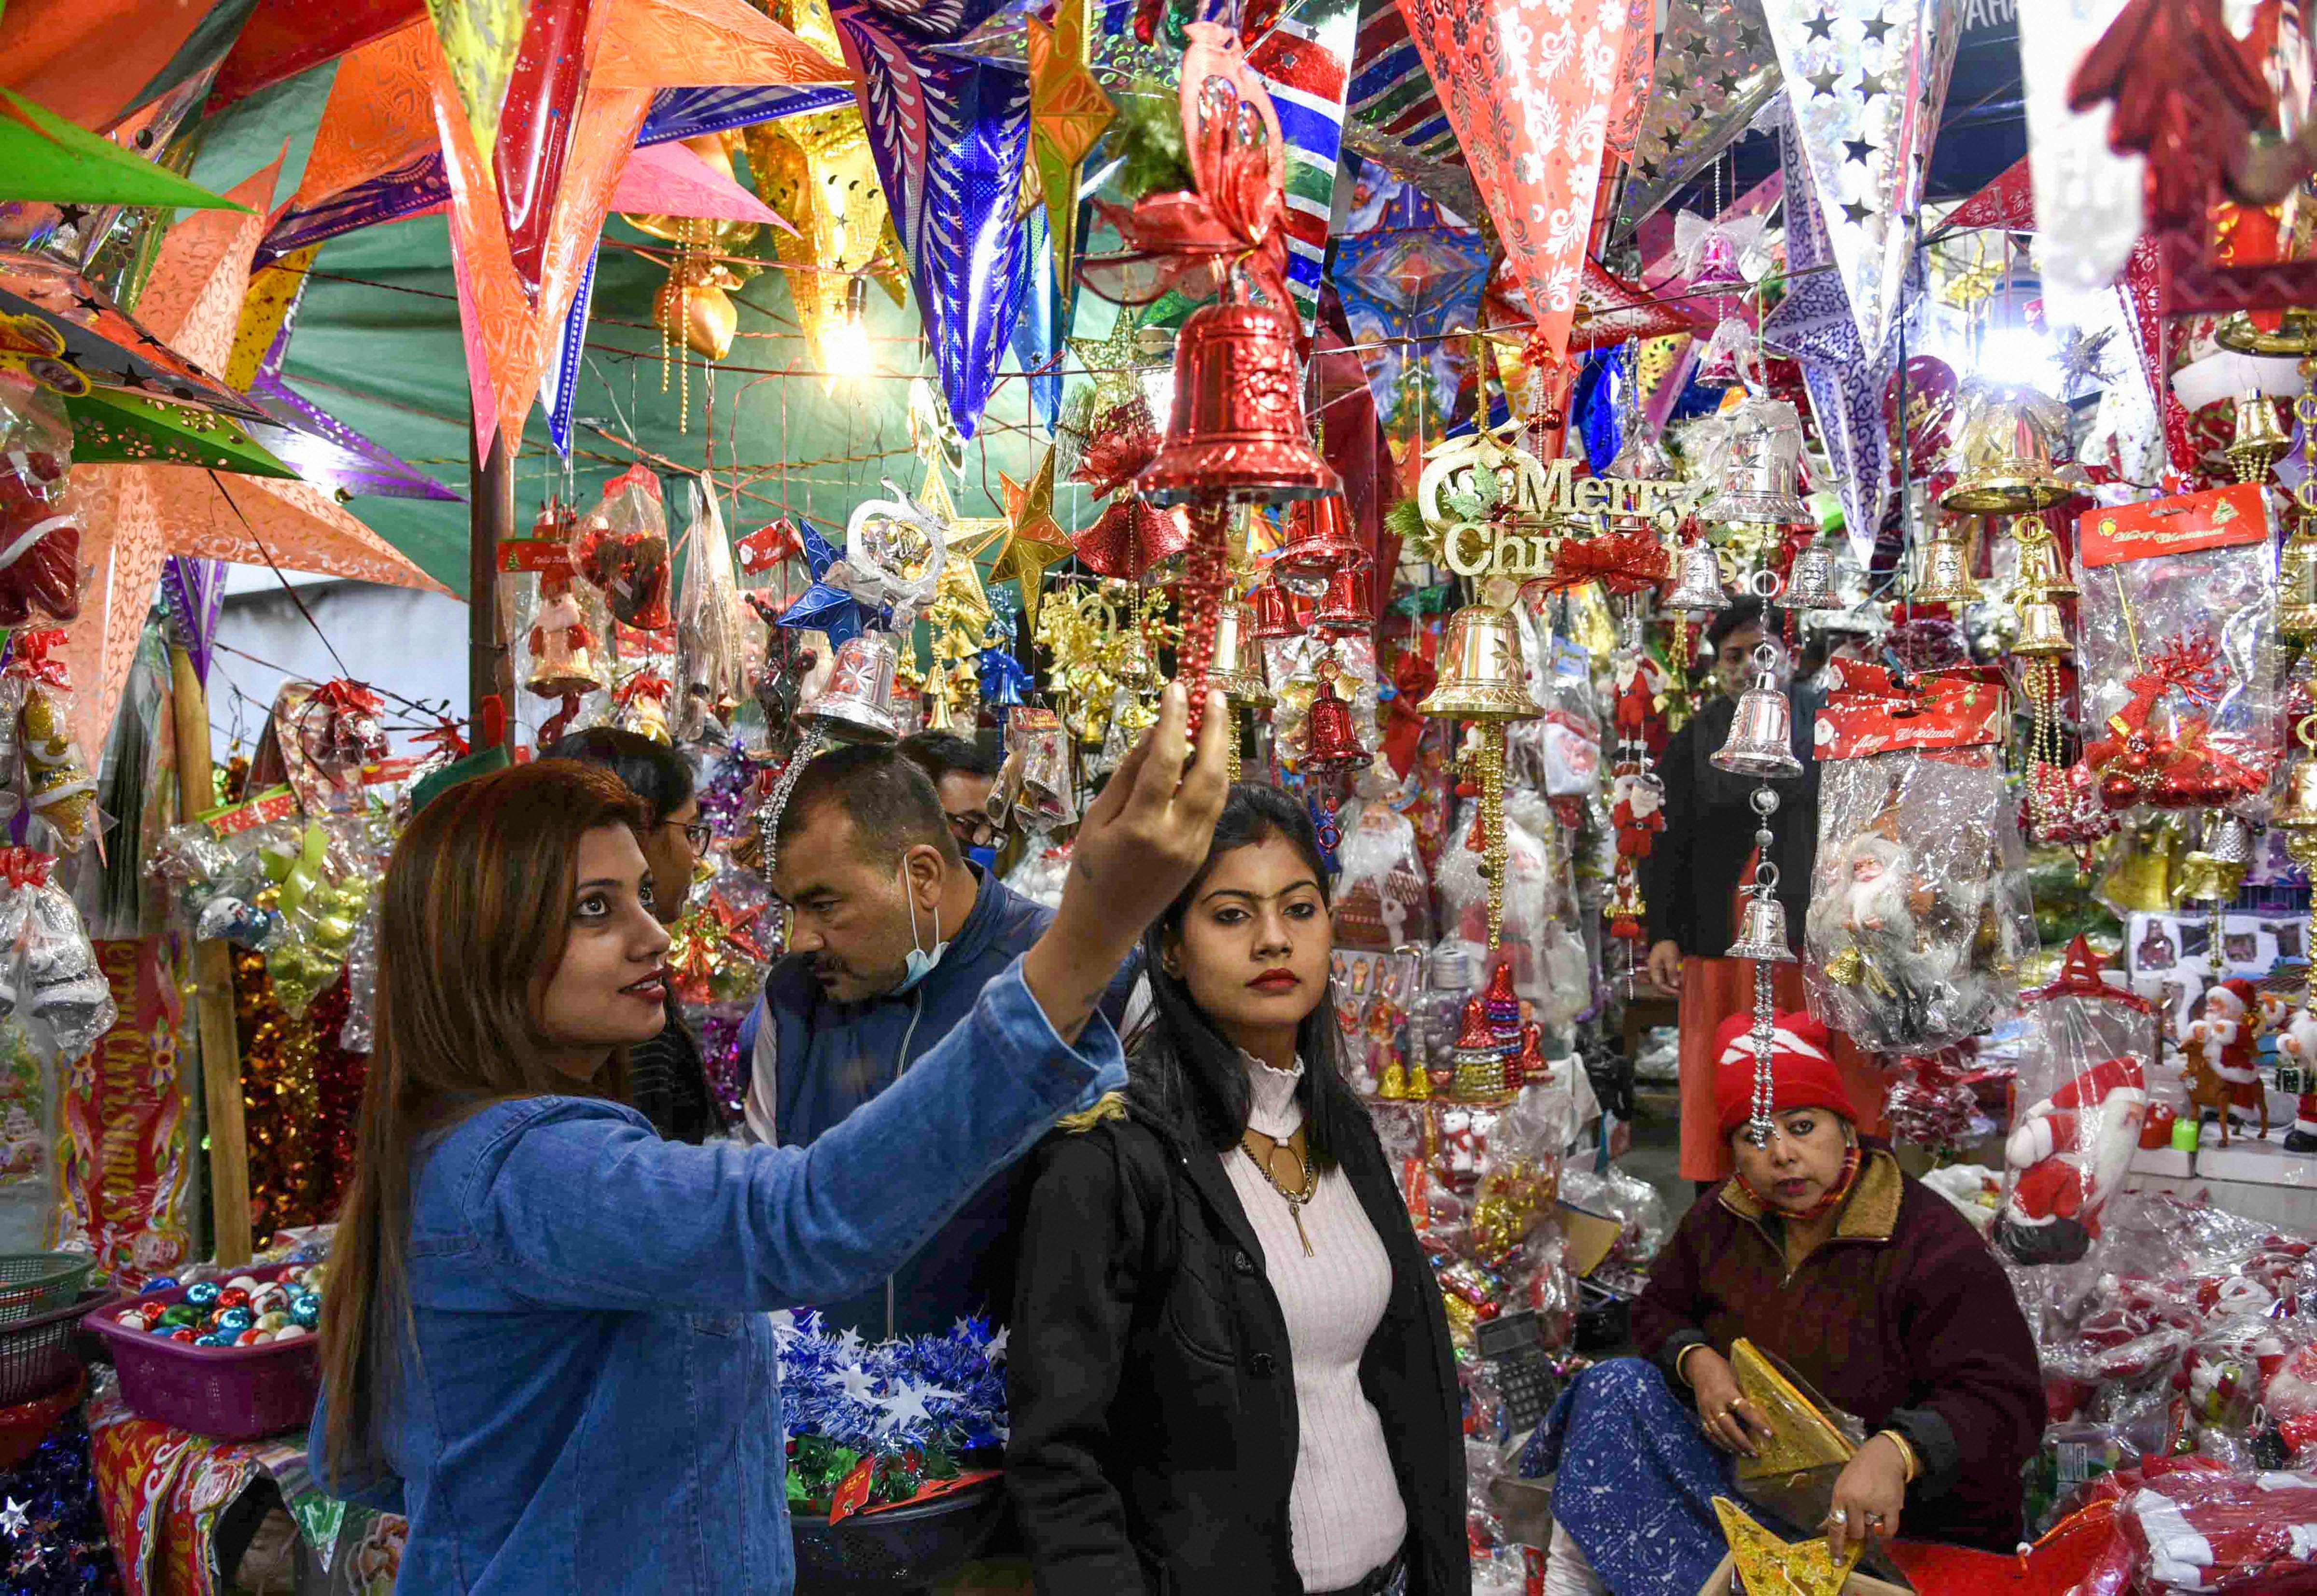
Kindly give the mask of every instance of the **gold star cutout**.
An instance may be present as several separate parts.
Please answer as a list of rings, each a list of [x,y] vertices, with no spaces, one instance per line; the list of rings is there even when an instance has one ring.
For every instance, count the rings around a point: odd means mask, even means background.
[[[1748,1596],[1838,1596],[1863,1552],[1864,1542],[1856,1542],[1839,1565],[1833,1559],[1826,1538],[1788,1544],[1756,1522],[1733,1502],[1716,1496],[1713,1502]]]
[[[1139,340],[1139,317],[1134,310],[1122,306],[1108,334],[1101,340],[1073,338],[1066,340],[1083,369],[1095,377],[1094,414],[1097,416],[1112,406],[1124,402],[1141,392],[1141,370],[1143,364]]]
[[[1073,557],[1072,544],[1051,513],[1055,456],[1051,445],[1044,450],[1038,467],[1026,487],[1001,473],[999,477],[1012,532],[992,571],[992,580],[1016,579],[1020,584],[1024,612],[1034,628],[1042,574],[1048,566]]]
[[[1073,269],[1081,165],[1085,156],[1116,116],[1115,109],[1088,68],[1087,0],[1057,0],[1052,27],[1033,17],[1026,20],[1031,103],[1032,156],[1048,213],[1056,282],[1068,284]]]
[[[943,526],[947,554],[934,602],[950,601],[960,618],[977,634],[994,619],[978,566],[977,558],[1009,529],[1005,519],[958,516],[949,490],[938,467],[930,465],[915,501]]]

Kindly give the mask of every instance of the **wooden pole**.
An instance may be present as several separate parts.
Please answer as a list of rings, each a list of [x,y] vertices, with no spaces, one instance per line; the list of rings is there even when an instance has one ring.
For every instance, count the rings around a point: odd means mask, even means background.
[[[220,1264],[246,1262],[253,1251],[246,1141],[229,949],[222,940],[210,939],[194,943],[195,1002],[209,1146],[209,1178],[212,1206],[214,1256]],[[188,820],[215,805],[209,720],[205,691],[186,648],[172,644],[173,715],[182,819]]]
[[[496,433],[488,455],[479,449],[470,424],[470,528],[469,651],[470,655],[470,745],[479,753],[482,746],[484,700],[496,694],[511,718],[513,711],[513,663],[500,624],[497,591],[497,545],[512,534],[514,516],[514,475],[504,432]]]

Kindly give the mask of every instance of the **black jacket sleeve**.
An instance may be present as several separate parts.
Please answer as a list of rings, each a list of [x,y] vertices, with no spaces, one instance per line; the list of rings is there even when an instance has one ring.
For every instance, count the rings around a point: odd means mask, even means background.
[[[1688,881],[1696,815],[1692,749],[1695,719],[1670,738],[1658,766],[1664,790],[1664,830],[1654,838],[1650,853],[1640,862],[1639,876],[1644,904],[1648,944],[1672,940],[1685,954],[1695,952],[1694,929],[1690,923],[1691,895]]]
[[[1116,1596],[1146,1591],[1149,1583],[1129,1537],[1123,1499],[1105,1471],[1114,1454],[1111,1427],[1151,1227],[1149,1207],[1133,1189],[1115,1136],[1106,1125],[1083,1134],[1058,1133],[1042,1146],[1021,1229],[1008,1362],[1010,1431],[1006,1477],[1041,1596]]]

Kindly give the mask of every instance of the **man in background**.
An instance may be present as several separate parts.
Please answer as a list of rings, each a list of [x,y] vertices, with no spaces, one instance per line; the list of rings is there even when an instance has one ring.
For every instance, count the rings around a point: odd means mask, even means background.
[[[950,829],[968,860],[986,870],[994,868],[1003,829],[989,818],[986,808],[1002,767],[999,751],[949,731],[923,731],[901,740],[899,751],[923,772],[934,787]]]
[[[971,1012],[980,991],[1042,934],[1052,913],[1016,894],[965,858],[944,804],[916,761],[891,745],[848,745],[813,758],[794,786],[776,826],[770,882],[789,912],[788,951],[770,971],[755,1016],[746,1122],[751,1138],[773,1145],[806,1146],[887,1087]],[[831,1329],[851,1328],[868,1340],[946,1331],[962,1315],[999,1313],[1009,1299],[1015,1174],[996,1176],[877,1291],[823,1308]],[[1135,971],[1131,964],[1101,1007],[1115,1024]]]

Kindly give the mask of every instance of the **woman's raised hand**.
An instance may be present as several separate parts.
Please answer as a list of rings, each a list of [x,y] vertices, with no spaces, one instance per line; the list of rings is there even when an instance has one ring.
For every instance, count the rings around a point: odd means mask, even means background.
[[[1158,720],[1125,758],[1081,819],[1056,921],[1024,958],[1024,976],[1044,1012],[1065,1039],[1074,1040],[1100,994],[1152,922],[1197,871],[1212,846],[1213,828],[1228,793],[1227,754],[1232,723],[1221,691],[1211,689],[1196,753],[1186,764],[1188,706],[1181,685],[1170,684],[1163,693]]]

